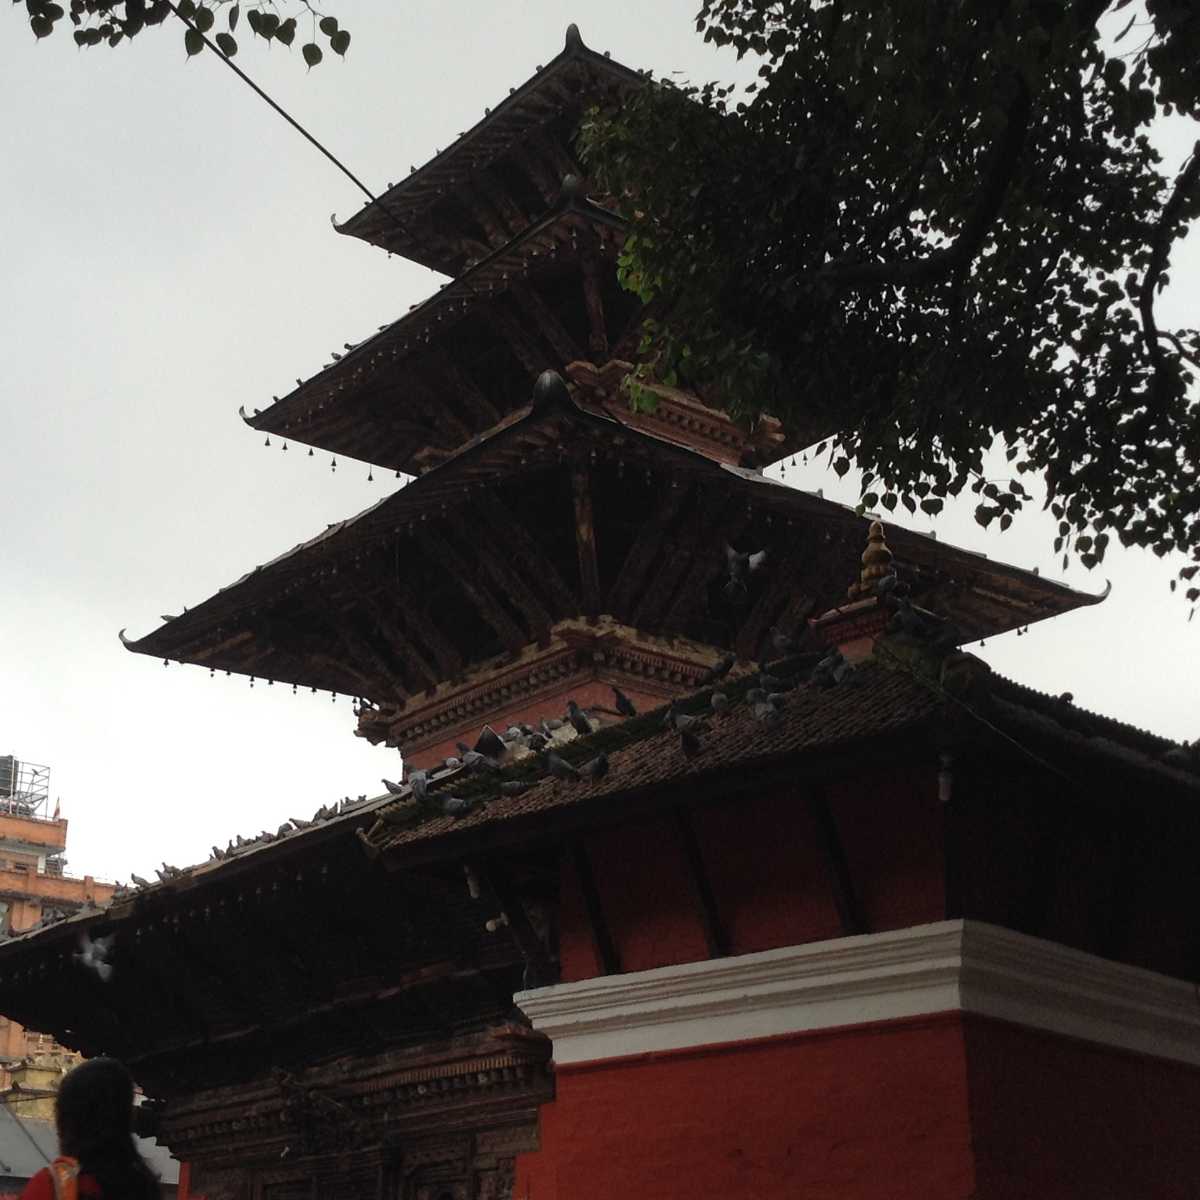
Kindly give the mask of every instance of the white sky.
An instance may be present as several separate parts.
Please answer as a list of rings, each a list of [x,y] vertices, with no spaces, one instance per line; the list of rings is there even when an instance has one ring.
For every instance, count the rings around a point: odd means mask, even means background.
[[[120,626],[136,637],[277,553],[377,499],[393,482],[347,460],[331,475],[328,455],[266,447],[237,417],[237,406],[260,407],[328,360],[328,350],[359,339],[434,290],[441,277],[330,230],[329,212],[343,219],[361,205],[353,186],[208,54],[185,64],[180,31],[164,27],[117,51],[76,52],[67,30],[35,45],[20,7],[7,6],[0,46],[0,111],[5,112],[0,194],[0,479],[0,752],[52,766],[51,787],[70,821],[69,870],[111,878],[197,861],[236,832],[249,835],[342,796],[378,792],[380,776],[399,773],[399,755],[355,739],[350,700],[302,694],[127,654],[116,640]],[[244,37],[239,63],[375,189],[426,160],[559,50],[567,22],[578,21],[586,43],[634,66],[730,78],[737,65],[705,48],[693,30],[696,0],[491,4],[339,2],[335,9],[355,36],[349,57],[306,73],[298,57]],[[1070,572],[1068,582],[1095,592],[1111,577],[1114,591],[1105,604],[990,642],[979,652],[1000,670],[1045,691],[1072,690],[1081,704],[1179,739],[1200,736],[1200,626],[1166,590],[1173,565],[1117,548],[1098,572]],[[946,513],[935,525],[939,537],[1059,577],[1046,521],[1026,518],[1005,535],[981,530],[970,517],[973,501]],[[1159,308],[1167,325],[1200,308],[1200,253],[1195,240],[1173,263],[1174,286]],[[805,471],[803,484],[853,502],[853,489],[828,472]],[[1190,143],[1187,130],[1164,130],[1163,146],[1177,163]]]

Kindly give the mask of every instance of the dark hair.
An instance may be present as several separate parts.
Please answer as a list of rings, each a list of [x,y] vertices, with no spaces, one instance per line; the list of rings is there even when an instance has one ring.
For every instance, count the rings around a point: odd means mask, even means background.
[[[56,1120],[61,1153],[79,1160],[81,1172],[94,1176],[106,1200],[160,1200],[161,1194],[157,1177],[137,1150],[132,1136],[134,1084],[128,1070],[116,1059],[102,1057],[85,1061],[68,1073],[61,1083],[56,1100]]]

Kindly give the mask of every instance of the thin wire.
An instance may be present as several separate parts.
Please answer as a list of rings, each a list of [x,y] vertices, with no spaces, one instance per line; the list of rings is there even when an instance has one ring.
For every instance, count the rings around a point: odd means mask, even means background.
[[[334,165],[363,192],[371,203],[377,207],[394,223],[401,235],[408,236],[408,230],[402,221],[347,167],[313,135],[297,121],[243,71],[187,17],[180,12],[174,0],[167,0],[167,4],[177,18],[200,37],[205,45],[249,87]]]
[[[886,656],[903,669],[915,680],[946,699],[955,703],[982,725],[1015,747],[1038,765],[1074,785],[1078,782],[1062,770],[1038,755],[1012,736],[988,720],[963,700],[946,689],[940,682],[921,675],[914,671],[908,663],[880,641],[876,640],[875,649],[883,651]]]

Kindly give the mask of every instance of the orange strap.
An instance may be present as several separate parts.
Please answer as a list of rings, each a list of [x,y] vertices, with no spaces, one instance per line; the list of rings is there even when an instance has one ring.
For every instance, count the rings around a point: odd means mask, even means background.
[[[63,1156],[55,1159],[49,1166],[50,1175],[54,1186],[55,1200],[78,1200],[79,1192],[78,1182],[79,1172],[79,1163],[74,1158]]]

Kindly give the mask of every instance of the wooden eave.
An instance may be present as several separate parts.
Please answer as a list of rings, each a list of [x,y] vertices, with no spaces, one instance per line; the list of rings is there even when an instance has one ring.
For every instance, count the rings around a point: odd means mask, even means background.
[[[592,256],[613,268],[625,228],[617,216],[579,196],[566,195],[553,211],[402,317],[354,347],[264,411],[244,418],[253,429],[414,475],[470,435],[482,432],[527,395],[527,380],[546,367],[562,368],[568,361],[589,357],[588,339],[565,329],[541,290],[566,276],[582,313],[587,285],[581,256]],[[637,303],[623,294],[600,309],[614,339],[631,323]]]
[[[548,622],[602,612],[654,636],[680,635],[753,658],[773,624],[801,630],[805,618],[841,601],[844,583],[855,576],[864,520],[853,510],[708,457],[573,403],[550,411],[516,410],[403,489],[256,570],[127,647],[150,656],[364,697],[396,708],[495,657],[543,640]],[[1054,582],[891,525],[888,543],[913,576],[920,602],[958,621],[966,640],[994,634],[1098,600]],[[712,612],[713,589],[721,583],[722,541],[770,551],[772,564],[736,621]],[[588,579],[577,500],[572,511],[571,477],[599,490],[598,576]],[[624,505],[625,525],[607,524]]]
[[[464,241],[480,235],[478,216],[472,218],[473,202],[462,193],[490,168],[524,146],[539,161],[526,167],[532,189],[540,189],[548,205],[554,197],[545,195],[555,178],[560,185],[564,174],[577,169],[570,146],[576,120],[588,104],[645,85],[645,76],[585,47],[575,26],[568,29],[563,51],[435,157],[335,229],[450,275],[457,275],[465,265]],[[444,217],[441,230],[432,215],[439,206],[461,212],[461,220]],[[546,131],[554,121],[570,132],[566,138]],[[552,138],[554,145],[537,145]]]

